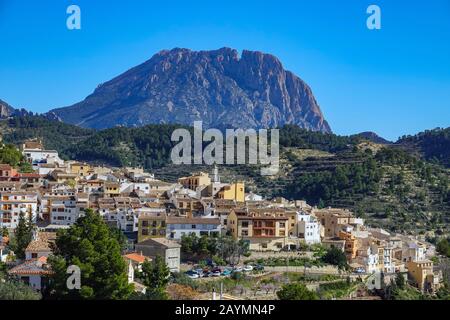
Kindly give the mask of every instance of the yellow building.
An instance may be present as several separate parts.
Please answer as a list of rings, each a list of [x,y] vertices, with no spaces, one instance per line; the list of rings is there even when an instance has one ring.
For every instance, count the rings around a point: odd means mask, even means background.
[[[314,209],[312,213],[320,222],[324,228],[324,237],[331,238],[338,237],[343,225],[351,224],[353,218],[353,214],[349,211],[344,209],[328,208],[326,209]]]
[[[105,182],[104,185],[104,193],[105,197],[115,197],[120,195],[120,185],[119,183],[111,182]]]
[[[230,200],[234,200],[238,202],[245,202],[245,185],[242,181],[237,183],[231,184],[223,187],[217,194],[217,198],[219,199]]]
[[[51,174],[52,178],[58,183],[63,184],[63,183],[70,184],[77,180],[78,180],[78,176],[76,174],[63,172],[62,170],[53,170]]]
[[[408,275],[421,291],[433,292],[439,289],[440,285],[440,277],[434,274],[433,267],[433,262],[429,260],[422,261],[408,261],[406,266],[408,270]]]
[[[228,217],[227,226],[228,230],[235,239],[242,239],[249,242],[250,250],[259,251],[279,251],[289,244],[288,237],[288,217],[285,216],[284,213],[267,211],[257,211],[248,213],[244,210],[232,210]]]
[[[178,181],[184,187],[195,191],[199,186],[208,186],[211,184],[211,180],[208,173],[200,172],[199,173],[195,173],[192,175],[193,176],[180,178]]]
[[[356,258],[357,252],[359,248],[358,243],[358,242],[355,236],[350,233],[342,231],[340,231],[339,234],[339,239],[344,240],[345,240],[345,248],[344,250],[348,259],[352,259]]]
[[[72,163],[70,167],[72,169],[70,169],[72,174],[75,174],[80,177],[85,177],[89,175],[91,168],[88,164],[76,162],[77,163]]]
[[[138,223],[138,243],[150,238],[157,238],[166,237],[166,214],[164,213],[154,212],[156,213],[147,213],[139,216]]]

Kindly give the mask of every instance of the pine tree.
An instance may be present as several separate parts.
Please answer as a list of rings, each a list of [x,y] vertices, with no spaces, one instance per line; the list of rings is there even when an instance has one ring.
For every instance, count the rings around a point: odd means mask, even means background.
[[[142,272],[141,277],[146,288],[146,294],[148,298],[155,300],[165,300],[168,298],[165,290],[167,285],[169,281],[170,271],[167,265],[161,256],[156,256],[153,262],[145,261],[142,266]]]
[[[18,224],[15,231],[15,236],[14,240],[13,249],[16,255],[20,259],[25,259],[25,250],[31,241],[32,239],[33,226],[31,218],[27,219],[26,220],[25,213],[21,212],[20,211]]]
[[[79,218],[71,228],[58,232],[54,254],[48,259],[54,273],[51,279],[48,297],[58,299],[126,299],[133,293],[133,286],[128,283],[127,266],[121,254],[121,247],[116,235],[107,225],[100,216],[89,209],[83,217]],[[67,277],[67,266],[75,265],[79,267],[81,272],[81,290],[69,290],[66,285]]]

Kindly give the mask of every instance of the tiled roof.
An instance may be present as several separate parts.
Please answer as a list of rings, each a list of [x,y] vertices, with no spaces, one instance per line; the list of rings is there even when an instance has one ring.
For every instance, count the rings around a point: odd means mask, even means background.
[[[38,239],[30,242],[25,251],[32,252],[49,252],[51,251],[50,244],[52,242],[56,239],[56,233],[50,232],[39,232],[38,237]]]
[[[168,248],[180,248],[181,246],[178,242],[168,239],[162,237],[160,238],[150,238],[143,241],[137,244],[138,245],[155,245],[155,244],[164,246]]]
[[[137,253],[129,253],[131,254],[124,255],[124,258],[131,260],[138,263],[142,263],[146,261],[147,260],[151,260],[149,258]]]
[[[47,258],[45,257],[39,257],[41,258],[28,260],[21,264],[15,267],[8,271],[9,274],[14,275],[49,275],[53,273],[47,264]]]
[[[0,164],[0,170],[12,170],[12,167],[8,164]]]

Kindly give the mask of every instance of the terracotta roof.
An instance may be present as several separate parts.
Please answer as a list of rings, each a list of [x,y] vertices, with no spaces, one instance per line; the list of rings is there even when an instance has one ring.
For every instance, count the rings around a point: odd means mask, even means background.
[[[28,141],[24,142],[24,148],[27,149],[42,149],[42,144],[40,142],[32,141]]]
[[[56,239],[56,233],[52,232],[39,232],[36,240],[30,242],[25,251],[32,252],[49,252],[51,251],[50,244],[52,242]]]
[[[0,164],[0,170],[12,170],[12,167],[8,164]]]
[[[138,263],[142,263],[146,261],[147,260],[151,260],[149,258],[137,253],[129,253],[131,254],[124,255],[124,258],[131,260]]]
[[[49,275],[53,273],[47,264],[47,257],[39,257],[41,258],[28,260],[21,264],[15,267],[8,271],[9,274],[14,275]]]

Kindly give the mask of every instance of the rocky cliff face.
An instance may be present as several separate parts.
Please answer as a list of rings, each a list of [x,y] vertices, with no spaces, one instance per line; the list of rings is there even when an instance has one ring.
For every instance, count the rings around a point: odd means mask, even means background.
[[[271,128],[288,124],[296,124],[301,127],[317,131],[332,132],[325,120],[309,86],[294,74],[284,69],[280,61],[272,55],[250,51],[243,51],[241,57],[237,51],[229,48],[223,48],[215,51],[201,51],[197,52],[186,49],[175,49],[168,51],[161,51],[146,62],[101,85],[83,101],[69,107],[51,110],[64,121],[82,126],[100,129],[119,125],[128,126],[138,126],[156,123],[174,123],[190,125],[197,120],[202,120],[205,127],[222,128]]]
[[[7,103],[2,100],[0,100],[0,118],[6,118],[10,116],[14,112],[14,108],[12,107]]]

